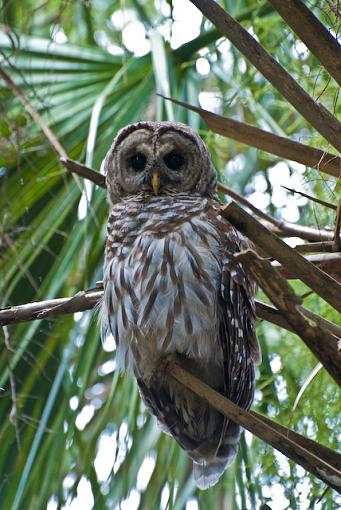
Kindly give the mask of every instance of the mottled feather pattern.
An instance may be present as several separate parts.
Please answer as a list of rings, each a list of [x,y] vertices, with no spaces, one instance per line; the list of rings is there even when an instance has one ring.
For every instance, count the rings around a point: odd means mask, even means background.
[[[177,356],[186,369],[218,391],[246,409],[252,404],[254,389],[254,364],[260,361],[259,347],[255,334],[254,284],[241,263],[236,261],[233,255],[249,246],[249,242],[222,217],[216,194],[216,176],[205,145],[188,127],[180,124],[142,122],[121,131],[109,152],[106,161],[108,192],[112,207],[109,215],[104,270],[104,295],[102,305],[102,336],[113,334],[117,347],[116,355],[119,368],[133,370],[143,399],[150,412],[156,416],[162,429],[173,436],[192,458],[196,483],[201,489],[214,485],[236,455],[241,427],[222,416],[201,399],[167,376],[160,366],[160,360],[169,354]],[[164,154],[173,154],[175,149],[188,157],[188,165],[177,174],[164,167]],[[146,164],[145,175],[129,170],[130,158],[134,151],[144,155]],[[160,194],[151,191],[150,176],[155,169],[160,172]]]
[[[176,383],[169,384],[154,370],[160,357],[174,352],[199,361],[198,366],[189,369],[219,391],[248,409],[253,399],[253,366],[244,332],[253,338],[254,305],[249,293],[252,286],[239,263],[233,266],[233,253],[240,249],[240,239],[234,229],[218,213],[219,204],[210,199],[179,197],[150,197],[142,209],[142,196],[115,205],[109,217],[104,282],[104,317],[109,317],[104,329],[109,328],[117,343],[117,358],[122,368],[131,368],[136,375],[144,400],[151,411],[198,463],[202,462],[203,442],[210,455],[215,458],[214,469],[220,464],[222,470],[233,460],[239,435],[239,427],[232,423],[227,426],[225,432],[227,442],[221,441],[220,450],[216,452],[223,425],[223,417]],[[220,324],[218,332],[215,324]],[[113,302],[115,310],[112,314]]]

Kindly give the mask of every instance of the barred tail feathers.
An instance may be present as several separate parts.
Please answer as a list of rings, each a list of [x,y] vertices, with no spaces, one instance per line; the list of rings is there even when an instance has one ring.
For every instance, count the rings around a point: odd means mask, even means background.
[[[201,489],[206,489],[216,484],[223,473],[232,463],[237,453],[240,434],[240,426],[233,422],[229,422],[225,432],[225,434],[217,451],[215,456],[208,459],[203,457],[202,460],[193,461],[193,472],[196,485]]]

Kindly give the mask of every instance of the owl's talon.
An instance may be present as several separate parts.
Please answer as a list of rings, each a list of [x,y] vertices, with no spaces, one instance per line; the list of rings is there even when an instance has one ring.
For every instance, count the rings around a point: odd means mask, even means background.
[[[170,353],[166,355],[161,357],[156,361],[154,369],[154,372],[162,372],[166,373],[169,372],[171,365],[176,364],[174,363],[179,363],[179,355],[176,353]]]

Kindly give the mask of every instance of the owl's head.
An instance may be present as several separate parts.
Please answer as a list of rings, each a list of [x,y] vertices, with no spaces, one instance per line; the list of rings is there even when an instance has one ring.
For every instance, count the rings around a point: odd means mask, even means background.
[[[212,197],[216,197],[216,172],[213,166],[207,149],[200,137],[184,124],[172,122],[153,122],[145,121],[127,126],[120,131],[114,141],[106,157],[104,166],[109,197],[110,202],[115,203],[123,198],[143,193],[157,194],[161,195],[182,193]]]

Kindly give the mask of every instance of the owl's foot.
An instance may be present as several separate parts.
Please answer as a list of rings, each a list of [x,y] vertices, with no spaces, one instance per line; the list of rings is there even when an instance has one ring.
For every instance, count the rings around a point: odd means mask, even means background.
[[[171,366],[175,364],[181,364],[181,359],[184,357],[177,353],[170,353],[170,354],[160,357],[156,362],[154,368],[154,372],[158,372],[169,373]]]

